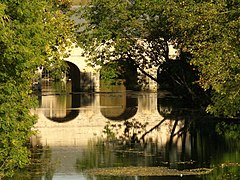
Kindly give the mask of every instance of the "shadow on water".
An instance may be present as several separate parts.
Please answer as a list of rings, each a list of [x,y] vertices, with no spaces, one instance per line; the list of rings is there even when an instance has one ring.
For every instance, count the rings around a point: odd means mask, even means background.
[[[160,142],[149,140],[144,143],[136,143],[132,146],[115,142],[103,141],[90,141],[87,149],[83,152],[84,158],[76,160],[76,165],[79,172],[83,172],[86,170],[98,168],[100,171],[94,171],[93,174],[112,174],[109,172],[106,173],[104,168],[115,167],[129,167],[129,171],[125,171],[119,176],[123,177],[126,174],[131,174],[131,167],[166,167],[170,169],[187,170],[198,169],[203,172],[204,168],[210,168],[214,170],[208,175],[195,175],[195,173],[191,176],[186,176],[185,179],[216,179],[222,177],[226,177],[223,179],[238,179],[240,174],[239,160],[239,148],[233,148],[239,140],[232,140],[231,144],[225,142],[224,138],[220,137],[216,134],[208,131],[210,130],[204,125],[207,125],[199,123],[190,128],[190,132],[194,128],[199,128],[199,130],[189,135],[187,143],[184,133],[181,138],[183,139],[182,144],[179,145],[177,142],[173,142],[171,136],[164,146]],[[181,170],[177,176],[175,173],[173,177],[166,171],[163,175],[159,174],[163,179],[176,178],[180,176]],[[151,173],[147,173],[149,177],[144,177],[147,179],[152,179]],[[209,128],[213,128],[212,124]],[[111,173],[114,173],[114,168]]]
[[[81,115],[81,107],[91,106],[93,112],[97,112],[93,107],[97,107],[102,114],[102,119],[106,118],[104,125],[100,127],[100,133],[89,138],[90,132],[104,120],[97,119],[94,125],[90,124],[92,120],[93,116],[86,120],[87,124],[81,124],[77,127],[65,127],[60,130],[69,129],[66,133],[71,132],[77,129],[75,136],[86,131],[79,143],[63,145],[65,140],[62,139],[62,144],[57,144],[57,140],[51,144],[49,139],[43,143],[41,135],[32,140],[32,164],[24,170],[11,179],[113,179],[125,179],[129,180],[136,179],[150,180],[161,179],[187,179],[191,180],[198,179],[204,180],[221,179],[240,179],[240,160],[239,151],[240,127],[239,120],[222,119],[218,119],[208,116],[198,109],[193,109],[190,104],[185,104],[181,99],[170,96],[156,95],[149,93],[125,92],[119,93],[88,94],[73,96],[58,95],[55,93],[49,103],[42,95],[42,109],[46,110],[45,114],[59,132],[59,122],[66,122],[62,120],[53,121],[53,116],[50,116],[51,108],[54,103],[60,105],[55,109],[61,109],[60,101],[64,104],[62,107],[62,113],[57,118],[63,118],[70,117],[66,109],[72,106],[70,109],[78,108],[78,116]],[[129,112],[128,116],[122,116],[128,107],[135,107],[133,114]],[[40,132],[51,131],[50,127],[38,128]],[[99,106],[93,105],[96,99],[99,99]],[[156,114],[154,108],[155,108],[158,115],[154,120],[150,119]],[[207,174],[202,174],[206,169],[209,170]],[[113,107],[120,107],[117,112]],[[83,121],[82,118],[72,121]],[[58,99],[62,96],[66,96],[62,100]],[[77,99],[77,104],[72,103]],[[152,106],[148,105],[152,101]],[[64,137],[69,137],[65,133]],[[48,93],[47,97],[52,96]],[[119,117],[124,117],[123,120]]]

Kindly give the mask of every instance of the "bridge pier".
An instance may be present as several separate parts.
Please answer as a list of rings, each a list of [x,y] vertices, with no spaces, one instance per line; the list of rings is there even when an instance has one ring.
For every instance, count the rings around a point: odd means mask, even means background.
[[[141,72],[140,71],[138,72],[139,76],[138,75],[139,82],[138,82],[141,87],[141,90],[145,91],[156,92],[157,92],[158,88],[158,83],[152,79]],[[154,78],[157,79],[158,68],[157,67],[153,67],[150,69],[146,69],[145,71]]]

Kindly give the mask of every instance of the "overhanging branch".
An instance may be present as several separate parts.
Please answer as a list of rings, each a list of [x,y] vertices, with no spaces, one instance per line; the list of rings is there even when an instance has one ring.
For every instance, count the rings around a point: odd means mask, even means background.
[[[157,78],[155,78],[142,69],[139,65],[137,68],[145,75],[154,81],[158,83]]]

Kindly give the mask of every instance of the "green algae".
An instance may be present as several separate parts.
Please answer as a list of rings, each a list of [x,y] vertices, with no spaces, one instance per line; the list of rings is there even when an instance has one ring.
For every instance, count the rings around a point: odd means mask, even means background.
[[[85,172],[86,174],[98,176],[100,175],[105,176],[178,176],[201,175],[205,175],[210,173],[214,170],[210,168],[201,168],[185,170],[170,169],[166,167],[112,167],[110,168],[98,168],[87,170]]]

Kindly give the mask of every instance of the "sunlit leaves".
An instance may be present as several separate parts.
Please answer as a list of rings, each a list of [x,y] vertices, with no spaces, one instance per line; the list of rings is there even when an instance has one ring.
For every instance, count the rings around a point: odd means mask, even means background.
[[[30,130],[34,123],[36,119],[30,115],[29,110],[35,104],[33,99],[29,95],[29,93],[26,88],[27,83],[17,86],[17,82],[11,81],[0,85],[5,85],[0,88],[1,93],[0,98],[1,107],[0,105],[0,163],[1,169],[0,174],[7,176],[12,174],[16,168],[21,168],[29,162],[28,155],[29,157],[29,153],[26,147],[26,143],[29,139],[31,134]]]
[[[121,59],[118,57],[134,60],[136,65],[140,68],[147,68],[148,65],[157,66],[161,64],[161,60],[169,60],[169,43],[172,43],[180,52],[192,54],[191,64],[198,69],[200,78],[198,82],[205,90],[211,90],[213,95],[212,104],[208,107],[208,111],[216,115],[225,116],[234,116],[239,114],[240,110],[239,92],[238,85],[240,82],[239,78],[240,50],[240,2],[235,0],[226,1],[222,0],[211,1],[205,0],[186,0],[182,1],[172,0],[157,0],[153,1],[141,0],[130,1],[122,0],[115,1],[105,0],[92,0],[88,6],[84,6],[80,13],[85,20],[82,26],[82,30],[79,36],[79,42],[89,55],[93,65],[98,65],[106,61],[117,60]]]
[[[164,9],[163,2],[150,1],[144,0],[134,0],[136,1],[120,0],[115,1],[107,0],[93,0],[79,10],[80,17],[85,20],[80,23],[81,29],[78,40],[80,46],[84,48],[85,52],[93,66],[100,65],[104,65],[112,61],[130,61],[134,63],[135,67],[139,68],[141,72],[145,71],[148,76],[154,78],[150,74],[146,72],[149,67],[156,67],[163,61],[169,59],[169,44],[171,44],[171,37],[166,16],[162,13]]]
[[[178,47],[193,54],[192,64],[198,67],[200,74],[199,84],[205,89],[211,89],[213,97],[212,100],[212,104],[208,107],[207,111],[220,116],[230,116],[230,117],[238,115],[240,110],[239,97],[239,90],[238,86],[239,82],[239,68],[240,58],[239,54],[240,18],[240,3],[236,1],[225,1],[219,0],[214,2],[210,1],[203,1],[185,0],[184,4],[176,1],[168,1],[174,5],[167,13],[172,16],[171,23],[175,25],[170,31],[177,32],[176,37],[178,43]]]
[[[37,67],[44,65],[46,67],[54,64],[61,68],[62,60],[66,53],[68,48],[74,40],[73,35],[73,24],[65,14],[49,1],[40,0],[34,0],[30,1],[26,0],[17,1],[9,0],[0,0],[0,59],[0,146],[0,177],[12,175],[15,169],[25,167],[29,161],[29,152],[27,149],[27,143],[32,133],[31,130],[37,118],[31,115],[30,109],[35,107],[36,103],[36,99],[31,96],[31,87],[33,79],[35,75],[34,73]]]

